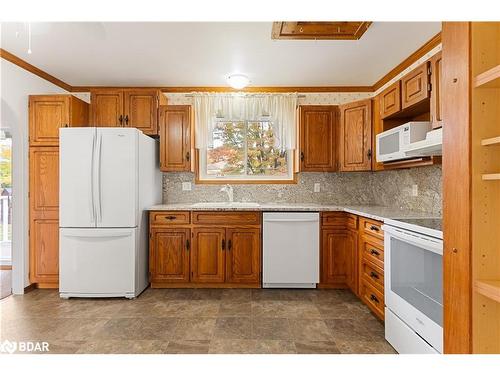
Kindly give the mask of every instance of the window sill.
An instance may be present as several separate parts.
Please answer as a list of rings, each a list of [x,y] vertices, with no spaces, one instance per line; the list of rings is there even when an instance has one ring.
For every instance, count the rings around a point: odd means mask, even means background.
[[[281,180],[269,180],[271,179],[255,180],[227,179],[223,179],[211,180],[199,179],[197,175],[195,179],[195,184],[210,184],[215,185],[238,184],[297,184],[298,180],[298,175],[294,172],[293,179]]]

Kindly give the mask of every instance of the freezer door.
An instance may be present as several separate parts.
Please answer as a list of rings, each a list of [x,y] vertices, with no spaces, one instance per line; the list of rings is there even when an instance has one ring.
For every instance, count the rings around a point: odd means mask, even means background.
[[[60,228],[60,295],[75,296],[128,296],[134,293],[136,228],[115,229],[82,229]]]
[[[60,171],[59,196],[60,206],[59,211],[60,215],[59,218],[61,227],[96,227],[95,196],[93,189],[94,178],[93,171],[95,161],[96,133],[96,128],[62,128],[60,131]]]
[[[138,138],[139,132],[135,129],[126,129],[98,128],[97,135],[96,155],[97,161],[96,186],[97,194],[97,227],[133,227],[137,226],[138,217],[137,213],[138,207]]]

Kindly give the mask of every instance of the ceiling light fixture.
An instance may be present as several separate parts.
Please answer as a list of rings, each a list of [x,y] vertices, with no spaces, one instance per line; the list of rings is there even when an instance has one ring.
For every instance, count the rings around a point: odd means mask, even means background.
[[[227,77],[227,81],[230,86],[235,89],[242,89],[247,86],[250,82],[249,78],[246,75],[242,74],[232,74]]]

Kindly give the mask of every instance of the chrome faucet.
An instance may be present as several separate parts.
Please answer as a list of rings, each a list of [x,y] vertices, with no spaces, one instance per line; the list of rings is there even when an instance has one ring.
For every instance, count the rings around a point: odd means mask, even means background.
[[[234,196],[233,193],[234,193],[233,188],[231,185],[228,184],[221,188],[220,192],[226,192],[228,196],[229,203],[233,203]]]

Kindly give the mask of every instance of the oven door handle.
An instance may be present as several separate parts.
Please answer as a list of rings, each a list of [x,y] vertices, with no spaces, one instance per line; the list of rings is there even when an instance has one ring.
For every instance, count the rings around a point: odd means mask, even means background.
[[[425,250],[431,251],[439,255],[443,256],[443,244],[441,240],[435,240],[430,238],[423,235],[415,235],[386,225],[384,228],[384,232],[386,235],[388,234],[392,237],[419,247]]]

